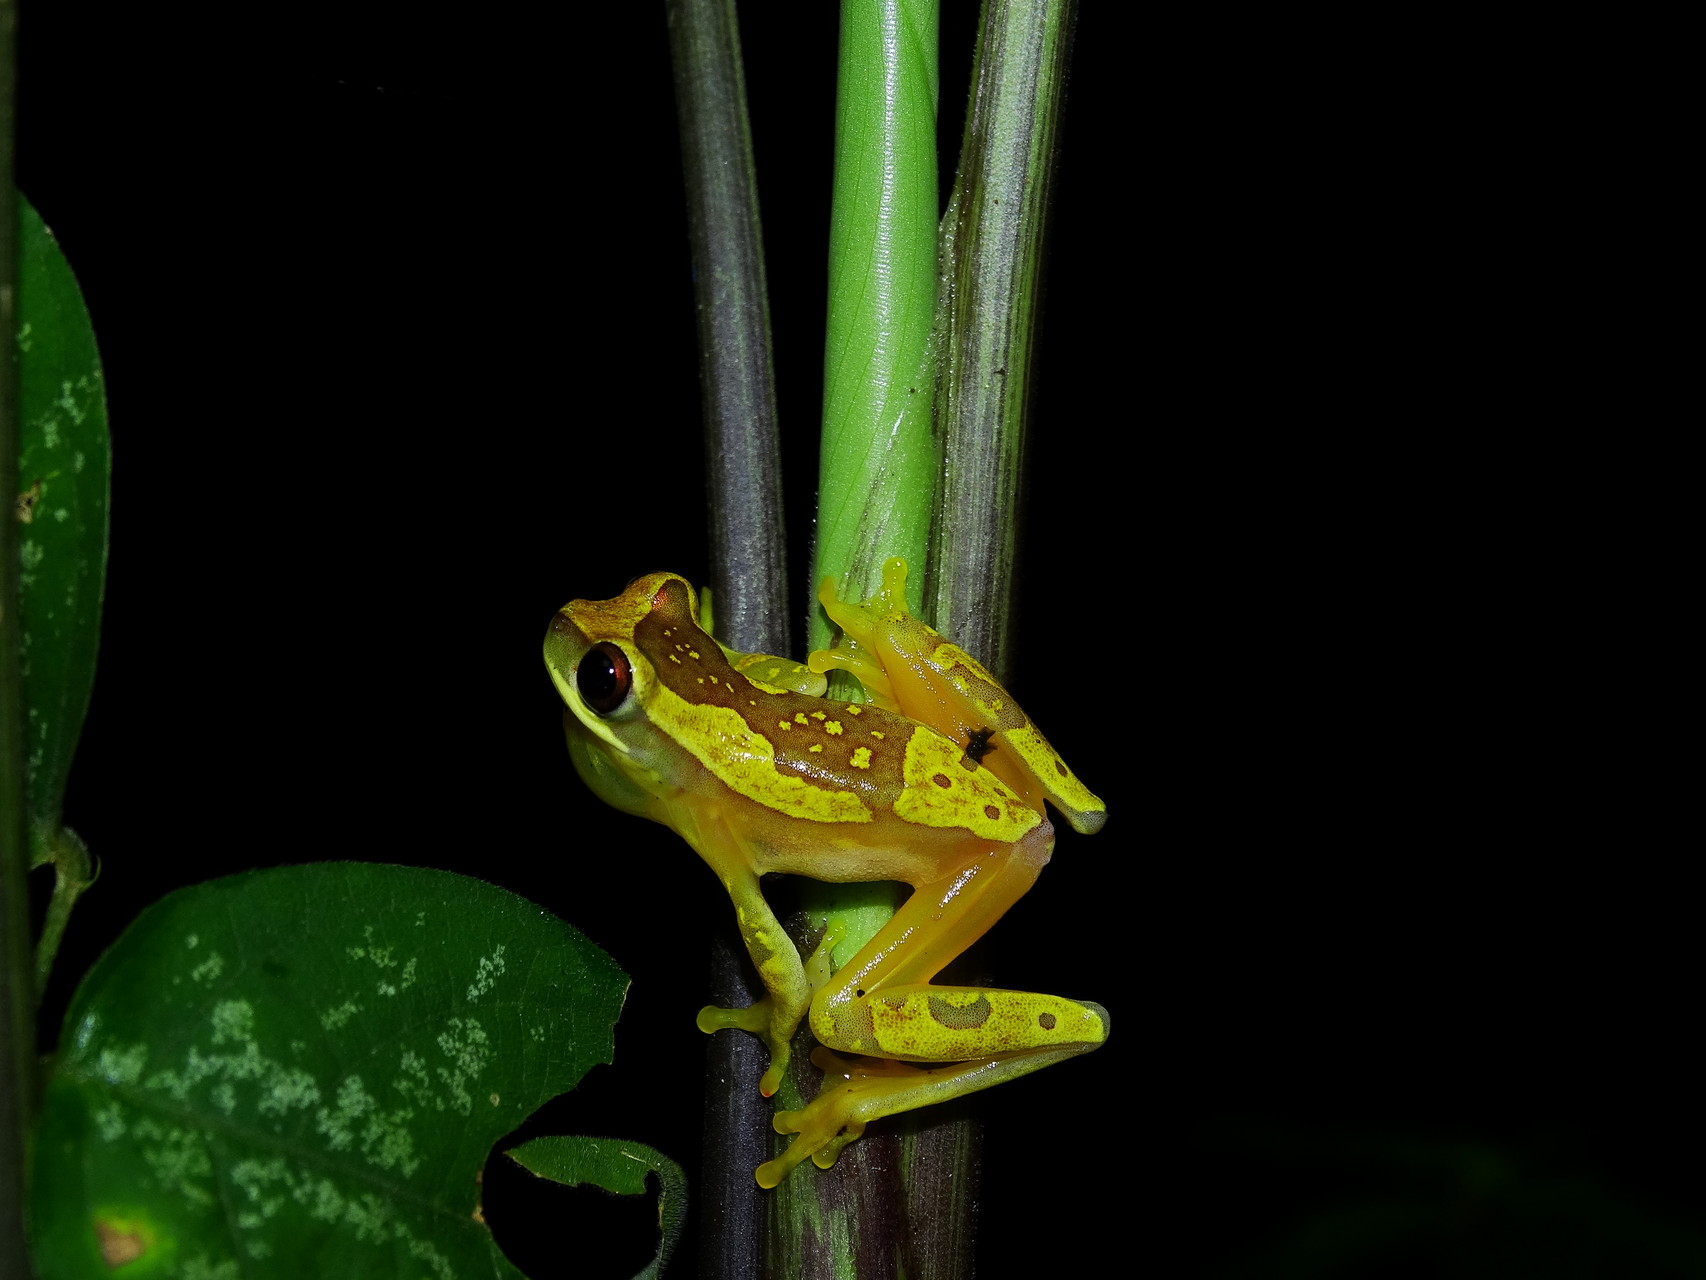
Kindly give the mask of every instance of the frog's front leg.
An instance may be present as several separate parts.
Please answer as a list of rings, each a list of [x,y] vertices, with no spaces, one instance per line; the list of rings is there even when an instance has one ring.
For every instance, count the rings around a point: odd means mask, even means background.
[[[821,1092],[801,1111],[777,1114],[776,1131],[799,1134],[787,1151],[758,1170],[759,1183],[770,1188],[806,1156],[827,1169],[843,1145],[859,1136],[869,1121],[987,1088],[1098,1047],[1107,1038],[1109,1019],[1102,1006],[1045,994],[933,985],[928,980],[994,923],[1033,883],[1053,841],[1046,824],[1015,846],[986,852],[941,880],[921,885],[883,929],[812,999],[811,1029],[828,1049],[865,1056],[857,1061],[815,1053],[812,1060],[827,1071]]]
[[[761,893],[760,882],[738,838],[722,823],[713,819],[680,831],[718,875],[735,908],[738,929],[768,994],[750,1007],[734,1009],[706,1006],[699,1011],[695,1024],[706,1033],[732,1028],[748,1031],[763,1037],[770,1051],[770,1064],[760,1081],[760,1090],[767,1098],[777,1091],[790,1059],[790,1042],[808,1007],[812,992],[799,954]]]

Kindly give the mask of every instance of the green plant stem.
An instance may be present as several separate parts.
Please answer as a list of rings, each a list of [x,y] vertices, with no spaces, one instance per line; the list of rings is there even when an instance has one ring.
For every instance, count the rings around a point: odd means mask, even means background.
[[[6,344],[0,363],[0,555],[0,1275],[23,1278],[32,1274],[23,1220],[27,1131],[38,1101],[34,1027],[35,995],[29,951],[26,879],[28,851],[24,801],[23,720],[20,660],[18,525],[12,508],[18,492],[18,448],[15,346],[17,330],[17,198],[13,178],[16,7],[11,0],[0,0],[0,336]]]
[[[1051,180],[1076,8],[1074,0],[987,0],[973,72],[971,98],[958,174],[942,230],[946,283],[939,311],[941,382],[936,410],[946,457],[924,614],[1002,679],[1009,678],[1008,632],[1025,436],[1025,416]]]
[[[899,554],[921,569],[926,557],[940,454],[932,435],[930,407],[935,379],[930,342],[935,303],[937,206],[935,121],[938,92],[938,15],[935,0],[847,0],[842,6],[818,520],[807,648],[825,647],[829,639],[828,621],[814,603],[817,582],[831,573],[840,579],[843,593],[862,597],[878,585],[881,560]],[[909,599],[915,609],[922,597],[920,585],[909,583]]]
[[[937,213],[938,12],[936,4],[883,0],[846,0],[842,7],[818,518],[807,648],[827,646],[830,627],[815,601],[817,582],[834,575],[843,596],[862,598],[877,585],[883,560],[903,555],[920,576],[927,559],[941,454],[932,429]],[[957,1144],[942,1124],[880,1126],[846,1149],[828,1173],[802,1164],[776,1190],[778,1218],[771,1232],[770,1276],[809,1278],[855,1275],[871,1280],[913,1274],[947,1277],[969,1273],[970,1216],[954,1199],[965,1179],[952,1176]],[[892,914],[905,892],[892,884],[825,885],[802,881],[800,895],[812,927],[799,943],[814,946],[822,924],[837,923],[847,932],[834,958],[845,963]],[[808,1064],[813,1037],[802,1032],[780,1097],[785,1107],[801,1105],[800,1086],[815,1090],[819,1072]],[[918,612],[922,582],[909,582],[910,605]],[[919,1167],[931,1171],[925,1186],[912,1175]]]

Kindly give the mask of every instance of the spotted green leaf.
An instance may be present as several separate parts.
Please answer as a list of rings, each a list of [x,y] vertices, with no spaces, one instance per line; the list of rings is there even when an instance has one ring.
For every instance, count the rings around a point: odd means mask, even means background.
[[[686,1219],[686,1178],[679,1165],[650,1146],[632,1141],[573,1136],[548,1136],[532,1140],[508,1151],[507,1155],[537,1176],[570,1186],[592,1185],[619,1195],[644,1195],[649,1174],[655,1177],[658,1185],[658,1214],[660,1238],[655,1258],[632,1280],[654,1280],[662,1274],[681,1235]]]
[[[70,1008],[48,1090],[34,1161],[34,1240],[40,1280],[153,1276],[224,1280],[303,1277],[420,1280],[520,1276],[497,1248],[481,1217],[481,1174],[491,1146],[546,1100],[574,1087],[593,1063],[607,1062],[627,979],[607,956],[567,924],[513,894],[465,877],[424,869],[349,863],[258,871],[179,891],[144,912],[86,977]]]
[[[20,439],[19,494],[13,495],[19,542],[23,693],[26,710],[27,793],[31,820],[40,835],[57,830],[68,770],[88,705],[96,658],[107,548],[110,453],[102,372],[88,313],[67,260],[33,208],[21,202],[17,349]],[[37,860],[47,851],[38,838]]]

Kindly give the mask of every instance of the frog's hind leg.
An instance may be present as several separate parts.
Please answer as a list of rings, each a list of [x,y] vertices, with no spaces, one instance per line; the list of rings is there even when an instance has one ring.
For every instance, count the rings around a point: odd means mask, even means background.
[[[861,1057],[849,1058],[821,1047],[812,1052],[811,1061],[825,1073],[818,1095],[802,1110],[778,1112],[772,1123],[777,1132],[799,1135],[780,1156],[760,1166],[755,1177],[764,1188],[777,1186],[789,1171],[808,1156],[821,1170],[831,1168],[843,1147],[861,1136],[870,1121],[955,1098],[1017,1078],[1098,1047],[1107,1034],[1110,1020],[1102,1006],[1087,1002],[1081,1007],[1097,1023],[1091,1040],[1050,1048],[934,1066]]]
[[[827,1079],[821,1093],[802,1111],[781,1113],[776,1119],[777,1130],[801,1135],[783,1156],[760,1170],[760,1182],[767,1186],[808,1155],[827,1168],[843,1144],[856,1138],[870,1120],[980,1090],[1098,1047],[1108,1036],[1108,1016],[1101,1006],[1040,993],[933,985],[928,980],[974,941],[1030,887],[1047,856],[1051,838],[1040,832],[1011,849],[988,855],[940,881],[922,885],[865,948],[812,999],[811,1024],[815,1035],[831,1050],[869,1056],[854,1067],[832,1056],[841,1083]]]

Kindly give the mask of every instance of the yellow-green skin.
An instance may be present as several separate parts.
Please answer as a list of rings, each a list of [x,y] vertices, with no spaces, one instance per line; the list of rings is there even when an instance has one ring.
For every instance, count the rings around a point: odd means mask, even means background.
[[[677,575],[658,573],[638,579],[614,601],[572,601],[554,617],[545,642],[546,664],[563,698],[571,756],[583,778],[607,803],[670,826],[688,842],[721,878],[768,996],[747,1010],[703,1009],[701,1030],[737,1027],[763,1035],[772,1053],[760,1090],[773,1094],[787,1065],[790,1039],[803,1016],[827,1048],[878,1061],[850,1061],[818,1050],[812,1060],[835,1075],[805,1109],[776,1116],[776,1129],[800,1135],[781,1157],[760,1167],[757,1180],[768,1188],[807,1155],[825,1169],[871,1119],[974,1091],[1093,1048],[1106,1039],[1108,1020],[1100,1006],[1039,994],[932,985],[930,979],[981,935],[1029,888],[1052,852],[1053,830],[1040,809],[1048,798],[1081,830],[1098,829],[1104,806],[1069,771],[1000,685],[970,657],[904,612],[904,562],[885,565],[884,589],[863,605],[839,601],[829,580],[820,595],[845,637],[836,650],[813,653],[807,670],[781,659],[727,653],[700,627],[694,589]],[[804,964],[760,894],[759,876],[782,871],[833,882],[906,881],[916,891],[870,943],[814,992]],[[626,657],[633,685],[619,705],[602,715],[581,696],[576,672],[589,649],[604,642]],[[832,665],[853,670],[877,700],[867,705],[817,696]]]

